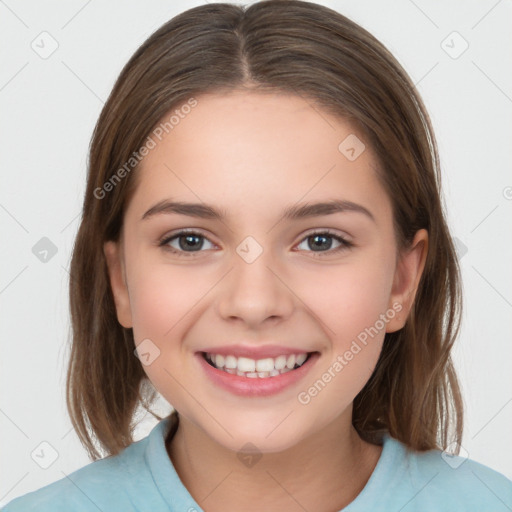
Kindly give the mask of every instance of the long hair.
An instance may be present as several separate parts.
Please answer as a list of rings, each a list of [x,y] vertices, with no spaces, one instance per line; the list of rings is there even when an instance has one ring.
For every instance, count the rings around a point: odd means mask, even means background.
[[[378,157],[378,177],[392,202],[394,228],[399,251],[408,248],[417,230],[424,228],[429,232],[428,254],[415,300],[403,329],[385,335],[381,355],[370,379],[354,400],[352,423],[362,438],[374,443],[385,430],[414,450],[444,449],[453,441],[461,444],[463,411],[459,387],[450,352],[459,330],[462,301],[460,271],[442,204],[441,175],[437,146],[428,113],[411,79],[382,43],[355,22],[326,7],[301,0],[264,0],[249,6],[215,3],[195,7],[175,16],[150,36],[138,49],[123,68],[96,123],[89,150],[87,184],[80,224],[73,249],[70,273],[71,350],[66,383],[66,403],[74,428],[92,460],[102,457],[94,442],[110,457],[133,442],[133,416],[139,404],[149,410],[157,395],[134,352],[133,331],[118,324],[103,248],[105,241],[119,239],[124,212],[137,184],[137,156],[157,124],[176,109],[205,93],[220,93],[242,88],[252,91],[283,92],[298,95],[357,126]]]

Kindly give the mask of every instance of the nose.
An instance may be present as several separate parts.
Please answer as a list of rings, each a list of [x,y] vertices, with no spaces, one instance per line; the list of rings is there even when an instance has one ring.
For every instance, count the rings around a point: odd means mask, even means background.
[[[283,272],[271,257],[270,251],[264,251],[255,261],[249,262],[237,254],[234,255],[232,269],[223,281],[217,303],[217,312],[225,320],[242,322],[255,329],[266,321],[279,322],[290,317],[294,307],[294,295]]]

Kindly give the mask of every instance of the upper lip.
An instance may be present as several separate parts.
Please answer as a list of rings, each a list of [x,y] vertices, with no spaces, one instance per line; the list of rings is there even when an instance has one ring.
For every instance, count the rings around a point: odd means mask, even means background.
[[[228,345],[206,348],[201,351],[202,352],[224,355],[224,356],[231,355],[235,357],[244,357],[257,360],[267,358],[274,358],[281,355],[304,354],[308,354],[309,352],[305,350],[297,348],[275,345],[262,345],[254,346],[237,344],[239,345]]]

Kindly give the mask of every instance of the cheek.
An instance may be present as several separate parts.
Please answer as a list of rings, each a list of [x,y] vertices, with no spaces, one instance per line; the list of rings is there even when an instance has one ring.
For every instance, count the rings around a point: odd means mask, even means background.
[[[377,262],[374,258],[367,258],[353,263],[330,268],[328,271],[320,272],[316,270],[309,275],[302,276],[303,289],[297,294],[302,297],[307,297],[306,303],[315,314],[322,320],[322,324],[328,337],[333,340],[335,349],[341,349],[364,330],[373,326],[377,323],[376,329],[385,331],[379,319],[381,314],[385,314],[388,309],[393,277],[391,264],[381,260]]]
[[[168,345],[186,322],[181,321],[198,303],[203,295],[207,292],[210,285],[208,279],[199,272],[189,268],[167,265],[148,264],[144,268],[140,267],[133,277],[130,292],[130,301],[132,312],[134,334],[136,341],[146,337],[155,339],[155,343]]]
[[[320,320],[330,345],[327,349],[328,356],[318,369],[312,381],[313,388],[305,391],[304,403],[310,400],[315,402],[318,407],[328,407],[331,401],[348,406],[370,378],[379,357],[385,335],[387,323],[394,318],[395,311],[388,309],[393,277],[393,260],[370,254],[368,258],[361,259],[350,264],[340,266],[328,272],[315,272],[303,279],[304,287],[298,294],[308,298],[307,304]]]
[[[297,397],[305,412],[313,410],[324,411],[323,421],[329,422],[335,419],[339,412],[349,406],[367,382],[374,370],[381,352],[386,329],[386,320],[392,320],[395,311],[387,311],[389,297],[390,283],[383,270],[363,268],[359,272],[352,267],[345,272],[341,270],[335,276],[331,275],[317,280],[317,285],[307,292],[312,301],[308,304],[319,317],[330,345],[327,349],[325,358],[307,384],[309,387],[303,389],[301,394]]]
[[[183,382],[190,371],[182,353],[185,348],[182,343],[193,319],[194,308],[201,308],[200,300],[211,287],[210,280],[199,272],[181,267],[153,263],[138,267],[136,272],[132,273],[130,296],[135,344],[145,348],[141,353],[149,352],[151,360],[147,364],[143,364],[143,369],[156,389],[175,407],[184,409],[186,402],[182,403],[182,390],[178,382]]]

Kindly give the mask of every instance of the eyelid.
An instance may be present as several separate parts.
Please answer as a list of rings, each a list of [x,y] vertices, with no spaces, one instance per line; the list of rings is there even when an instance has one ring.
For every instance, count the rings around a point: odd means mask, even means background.
[[[328,234],[329,236],[341,238],[348,243],[352,242],[352,237],[348,233],[344,232],[339,232],[333,229],[327,228],[313,228],[302,235],[301,241],[308,237],[312,236],[316,234]]]
[[[339,234],[328,228],[316,228],[304,234],[301,238],[297,245],[304,243],[307,239],[316,235],[322,235],[335,240],[341,245],[339,247],[325,251],[304,251],[311,254],[315,257],[323,258],[337,254],[353,248],[356,245],[351,241],[351,237],[347,237],[346,235]]]
[[[177,250],[167,245],[171,241],[180,237],[188,234],[193,235],[197,235],[202,238],[209,241],[213,245],[217,247],[217,244],[211,240],[209,236],[205,235],[200,228],[183,228],[167,233],[158,240],[157,243],[158,246],[175,254],[182,255],[192,255],[203,252],[205,251],[195,251],[189,252]]]

